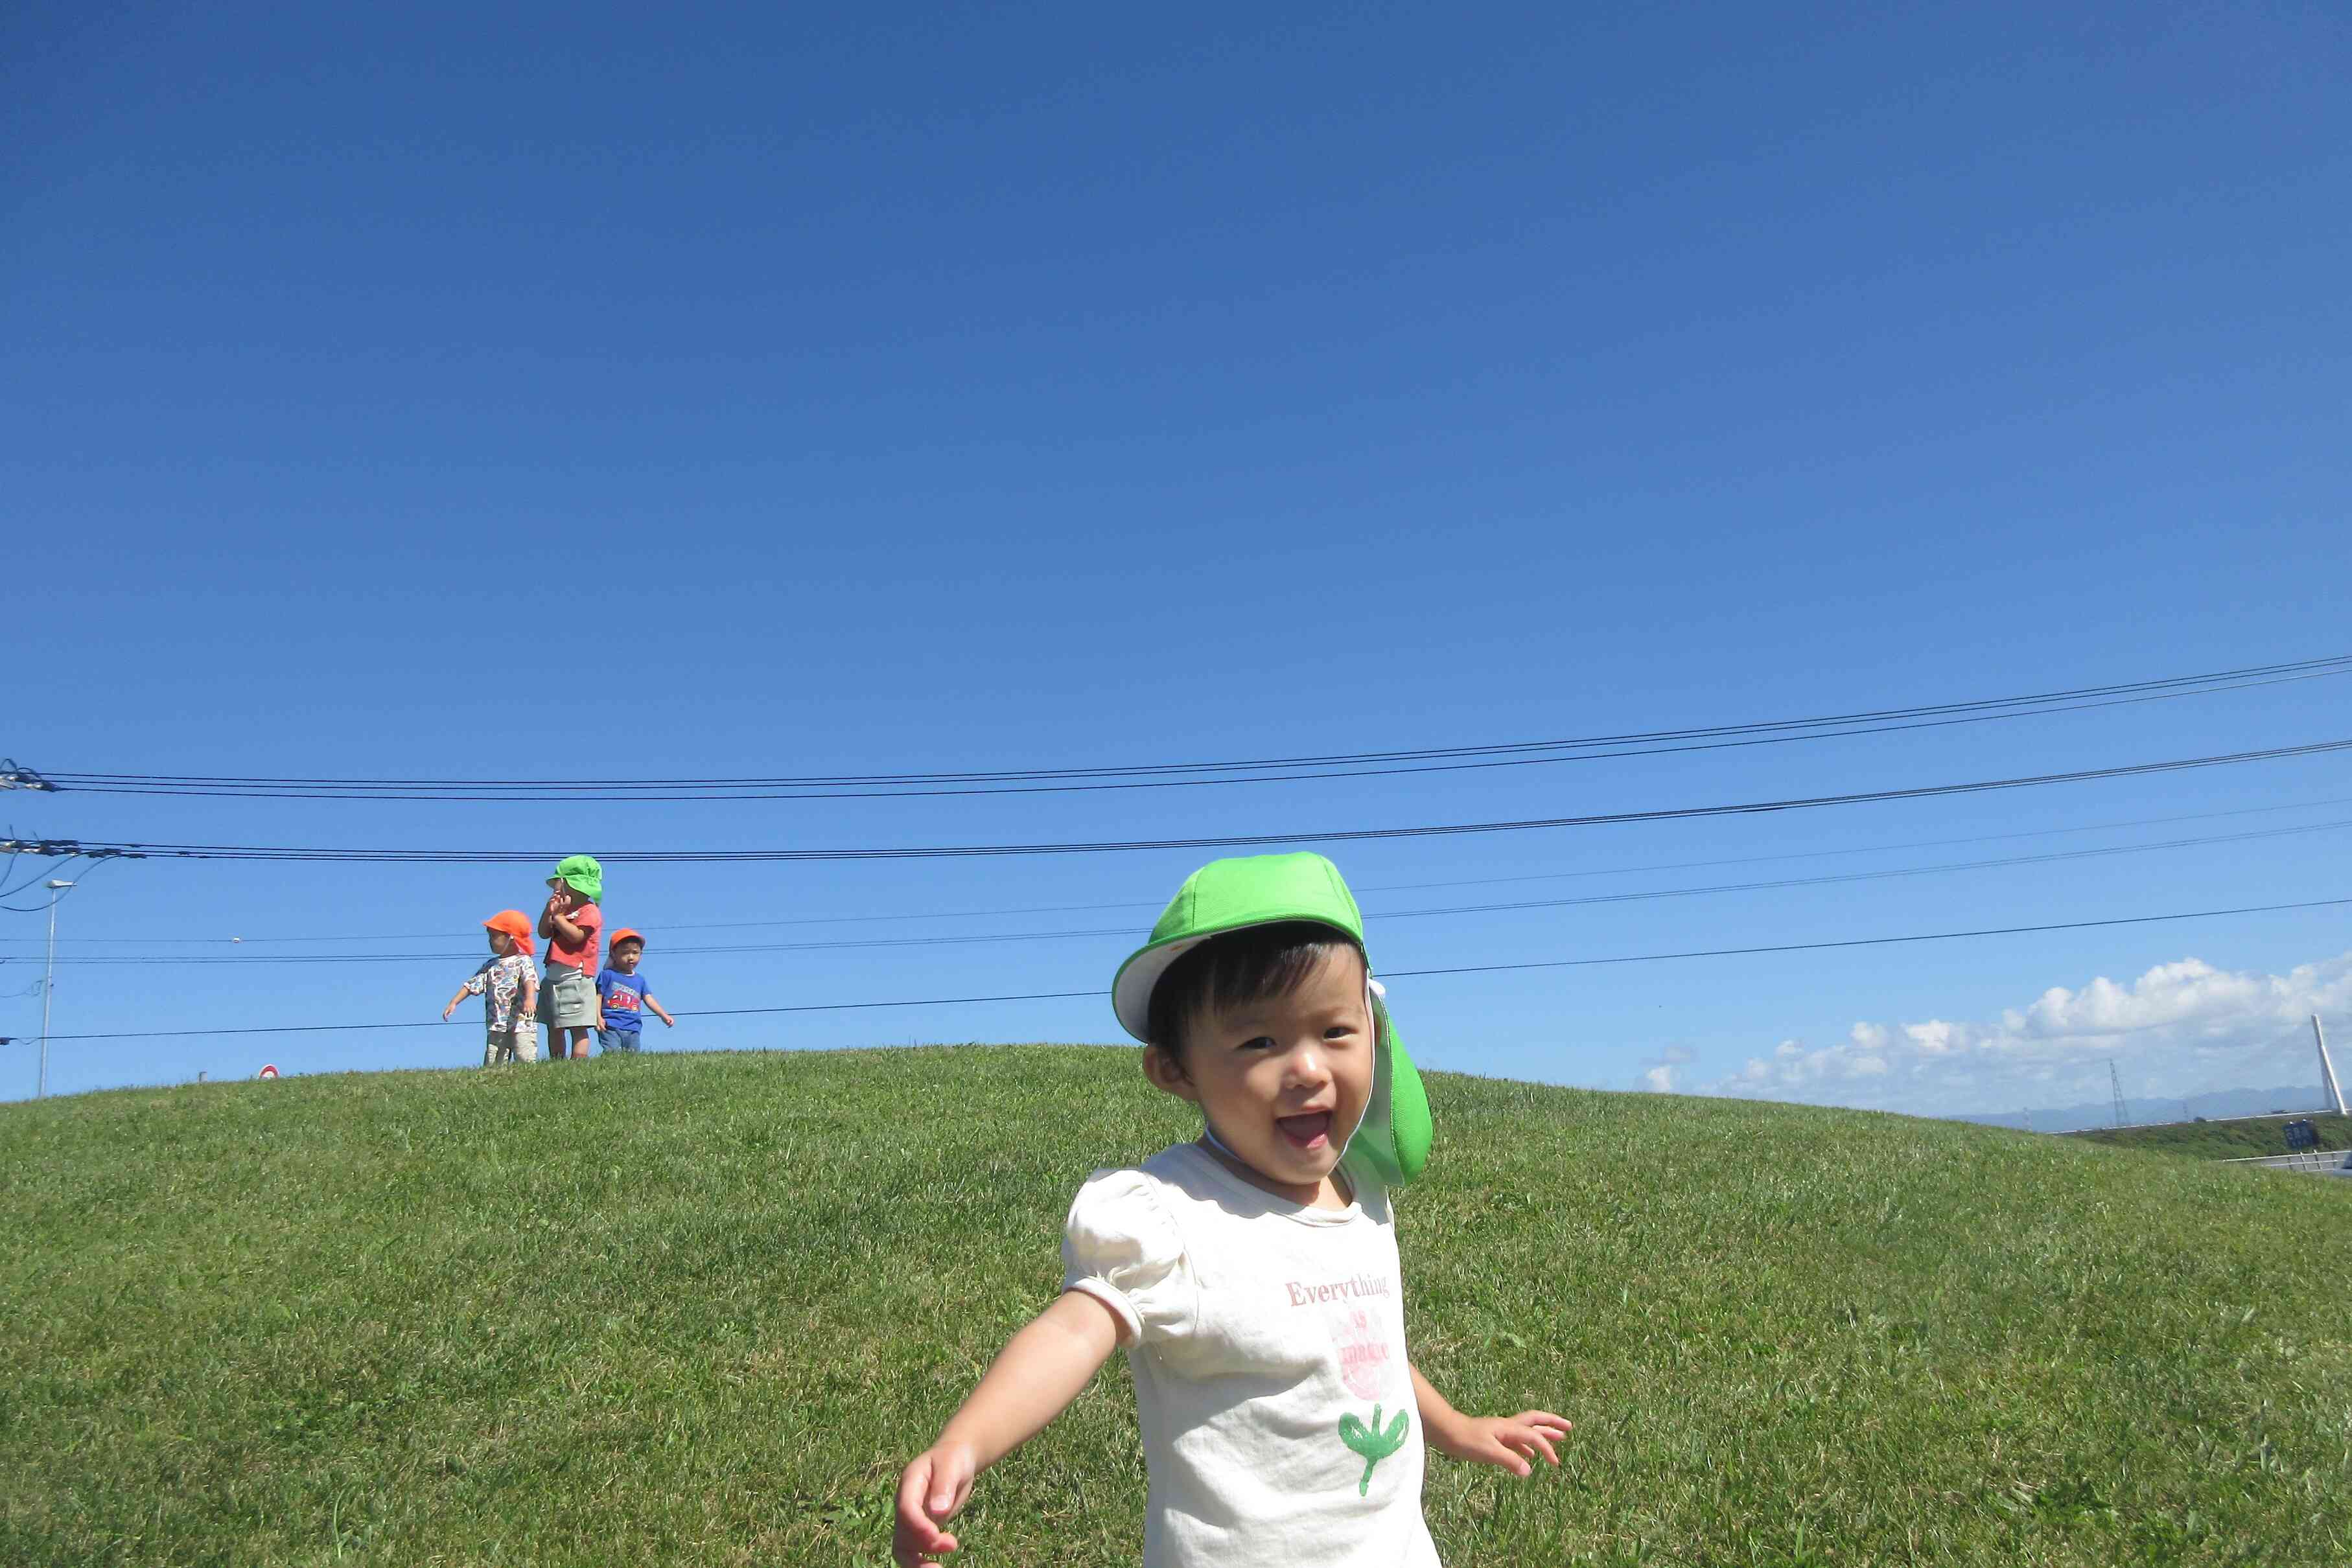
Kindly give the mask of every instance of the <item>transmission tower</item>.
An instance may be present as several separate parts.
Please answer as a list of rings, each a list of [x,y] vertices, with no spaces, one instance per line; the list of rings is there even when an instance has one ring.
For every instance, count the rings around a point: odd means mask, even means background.
[[[2114,1124],[2118,1129],[2126,1124],[2126,1107],[2116,1061],[2111,1058],[2109,1062],[2114,1110]]]

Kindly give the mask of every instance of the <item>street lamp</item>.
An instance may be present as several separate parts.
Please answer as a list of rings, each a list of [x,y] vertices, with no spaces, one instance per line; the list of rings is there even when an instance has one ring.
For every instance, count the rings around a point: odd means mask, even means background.
[[[51,879],[44,884],[49,890],[47,953],[47,970],[43,990],[43,1018],[37,1098],[45,1097],[48,1045],[51,997],[53,991],[56,930],[56,907],[59,894],[74,885],[72,881]]]

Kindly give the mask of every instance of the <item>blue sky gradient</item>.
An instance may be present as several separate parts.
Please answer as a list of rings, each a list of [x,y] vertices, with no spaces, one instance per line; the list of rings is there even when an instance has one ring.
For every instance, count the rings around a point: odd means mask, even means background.
[[[2352,652],[2345,618],[2352,30],[2328,7],[1663,8],[1583,18],[1549,6],[1213,8],[1145,18],[1071,6],[771,14],[530,5],[348,12],[33,5],[0,21],[0,500],[10,520],[8,756],[53,770],[373,777],[735,776],[1083,766],[1507,741],[1958,700]],[[1948,1113],[2085,1098],[2115,1056],[2155,1094],[2308,1069],[2279,1042],[2301,1010],[2352,1003],[2342,910],[1959,943],[1400,983],[1397,1012],[1430,1065],[1612,1087],[1721,1087]],[[0,796],[19,836],[214,842],[588,850],[885,845],[1287,831],[1643,810],[2074,768],[2352,737],[2352,676],[2141,706],[1749,751],[1355,781],[988,800],[616,806],[204,801]],[[698,943],[1142,927],[1197,855],[765,867],[614,867],[610,914],[653,935],[646,972],[673,1010],[1104,987],[1132,937],[727,955],[668,951]],[[123,863],[100,868],[59,909],[58,1033],[433,1018],[467,965],[89,965],[244,935],[356,955],[470,950],[478,919],[538,892],[513,868]],[[2347,763],[2326,758],[2136,780],[1800,814],[1349,846],[1333,852],[1361,887],[1555,874],[1557,897],[2352,820]],[[2345,830],[2085,861],[1594,907],[1397,919],[1434,892],[1364,893],[1384,969],[1818,940],[2345,896]],[[58,1043],[52,1092],[253,1071],[462,1065],[479,1047],[466,1021],[416,1033]],[[939,1040],[1116,1040],[1104,1002],[688,1020],[661,1045],[824,1047]],[[0,914],[0,1033],[37,1034],[40,916]],[[1848,850],[2290,805],[2295,811],[1962,850]],[[1132,911],[769,928],[748,923],[1107,903]],[[1968,1049],[1874,1051],[1854,1029],[1962,1025]],[[2104,976],[2130,993],[2104,1014],[2022,1009]],[[1616,869],[1769,855],[1828,856],[1706,873]],[[0,1095],[33,1092],[32,1055],[0,1047]]]

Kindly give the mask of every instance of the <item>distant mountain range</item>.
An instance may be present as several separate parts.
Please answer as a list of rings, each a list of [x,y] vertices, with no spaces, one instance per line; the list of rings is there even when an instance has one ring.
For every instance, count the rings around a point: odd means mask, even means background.
[[[2315,1083],[2307,1082],[2264,1089],[2233,1090],[2186,1097],[2126,1099],[2126,1125],[2265,1114],[2274,1112],[2304,1112],[2322,1109],[2322,1092]],[[2115,1125],[2115,1113],[2111,1100],[2061,1106],[1960,1114],[1948,1119],[2014,1128],[2029,1126],[2032,1131],[2054,1133]]]

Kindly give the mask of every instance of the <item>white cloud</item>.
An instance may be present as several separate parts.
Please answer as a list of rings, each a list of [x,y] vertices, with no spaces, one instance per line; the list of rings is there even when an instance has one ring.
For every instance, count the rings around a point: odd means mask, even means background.
[[[2302,1028],[2309,1015],[2352,1011],[2352,952],[2276,974],[2223,971],[2192,956],[2154,967],[2126,985],[2098,976],[2074,990],[2054,986],[2029,1003],[1984,1020],[1856,1021],[1840,1043],[1815,1048],[1783,1040],[1767,1055],[1750,1056],[1737,1072],[1695,1088],[1701,1092],[1828,1103],[1927,1113],[1974,1112],[2016,1104],[2105,1098],[2108,1060],[2119,1061],[2132,1095],[2186,1095],[2223,1086],[2253,1087],[2317,1076]],[[1674,1068],[1662,1061],[1643,1072],[1643,1087],[1672,1089]]]
[[[1696,1053],[1689,1048],[1678,1045],[1666,1047],[1657,1057],[1649,1060],[1636,1080],[1635,1087],[1647,1092],[1668,1093],[1680,1092],[1679,1070],[1694,1061]]]

